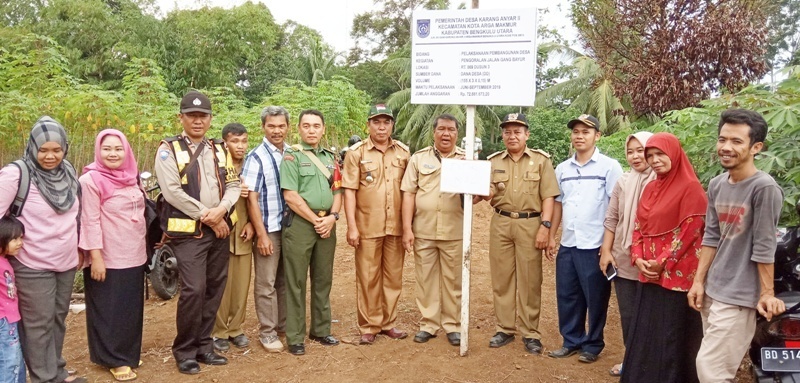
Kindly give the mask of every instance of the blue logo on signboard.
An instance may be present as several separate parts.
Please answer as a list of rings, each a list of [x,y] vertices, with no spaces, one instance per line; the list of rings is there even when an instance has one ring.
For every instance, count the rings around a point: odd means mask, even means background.
[[[421,19],[417,20],[417,29],[416,27],[418,37],[423,38],[425,38],[429,36],[430,32],[430,19]]]

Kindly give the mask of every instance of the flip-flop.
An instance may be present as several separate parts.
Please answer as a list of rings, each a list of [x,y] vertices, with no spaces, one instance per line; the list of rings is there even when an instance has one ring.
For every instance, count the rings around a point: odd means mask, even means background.
[[[621,376],[622,372],[622,368],[623,364],[621,363],[614,366],[609,370],[609,374],[612,376],[617,377]]]
[[[135,380],[137,377],[137,373],[133,372],[131,368],[127,366],[117,368],[122,370],[118,372],[115,372],[115,369],[109,369],[115,380],[120,382],[129,381]]]

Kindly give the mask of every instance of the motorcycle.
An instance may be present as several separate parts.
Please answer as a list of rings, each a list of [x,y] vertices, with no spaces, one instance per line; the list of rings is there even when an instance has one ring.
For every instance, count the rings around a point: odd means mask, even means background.
[[[752,370],[754,381],[759,383],[790,382],[800,382],[800,258],[797,251],[800,246],[800,227],[790,227],[788,228],[779,228],[777,235],[777,247],[775,255],[774,272],[774,285],[776,296],[784,301],[787,308],[785,312],[769,321],[759,315],[754,336],[749,352],[752,363]]]
[[[165,300],[170,300],[177,294],[179,287],[179,280],[177,262],[173,249],[166,238],[164,238],[159,229],[147,230],[147,252],[148,258],[146,270],[147,277],[156,295]],[[148,172],[144,172],[140,175],[147,197],[152,201],[156,201],[158,197],[160,188],[155,178]],[[151,225],[159,225],[157,218]],[[149,299],[149,290],[146,289],[147,298]]]

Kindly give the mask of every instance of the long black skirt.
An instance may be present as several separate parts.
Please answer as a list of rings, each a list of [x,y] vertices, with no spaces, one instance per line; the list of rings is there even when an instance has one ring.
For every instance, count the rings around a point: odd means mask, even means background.
[[[144,266],[125,269],[107,269],[105,281],[99,282],[92,279],[90,268],[85,268],[83,272],[86,297],[86,321],[90,360],[94,363],[109,368],[128,366],[133,368],[137,367],[140,360],[143,324],[144,288]]]
[[[701,343],[703,332],[701,314],[688,306],[687,296],[685,292],[667,290],[657,285],[648,283],[639,283],[636,294],[634,319],[630,326],[623,365],[621,382],[626,383],[652,382],[657,383],[685,383],[698,382],[695,360]]]

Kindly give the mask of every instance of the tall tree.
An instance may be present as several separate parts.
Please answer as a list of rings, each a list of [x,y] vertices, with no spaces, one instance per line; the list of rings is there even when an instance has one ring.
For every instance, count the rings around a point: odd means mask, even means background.
[[[158,61],[164,68],[168,88],[174,93],[180,93],[189,88],[211,88],[221,86],[230,87],[235,86],[252,101],[259,102],[274,81],[289,76],[289,68],[283,66],[286,62],[279,52],[282,30],[265,5],[248,2],[239,6],[228,9],[207,7],[195,10],[172,11],[164,20],[169,38],[165,42],[164,57]]]
[[[359,14],[354,17],[350,36],[355,40],[355,46],[351,50],[347,61],[352,64],[360,62],[370,58],[382,59],[399,50],[410,42],[411,18],[413,11],[417,9],[448,9],[450,0],[373,0],[376,10]]]
[[[769,17],[768,26],[770,43],[767,52],[767,60],[772,70],[778,69],[784,66],[800,65],[800,0],[777,0],[769,12]]]
[[[619,96],[629,96],[633,110],[638,115],[659,115],[667,111],[696,105],[699,101],[722,89],[735,91],[760,78],[767,71],[764,57],[767,44],[766,11],[769,0],[576,0],[572,4],[573,19],[590,54],[595,57],[606,77],[613,79],[615,92]]]
[[[552,80],[552,83],[537,92],[536,97],[536,105],[543,107],[571,107],[579,113],[587,113],[597,117],[601,122],[605,133],[612,133],[618,130],[627,128],[629,124],[628,114],[629,106],[615,94],[613,79],[609,78],[594,59],[563,45],[552,43],[539,45],[539,52],[547,52],[546,57],[560,53],[562,58],[571,60],[571,64],[554,70],[558,74],[564,74],[561,78]]]

